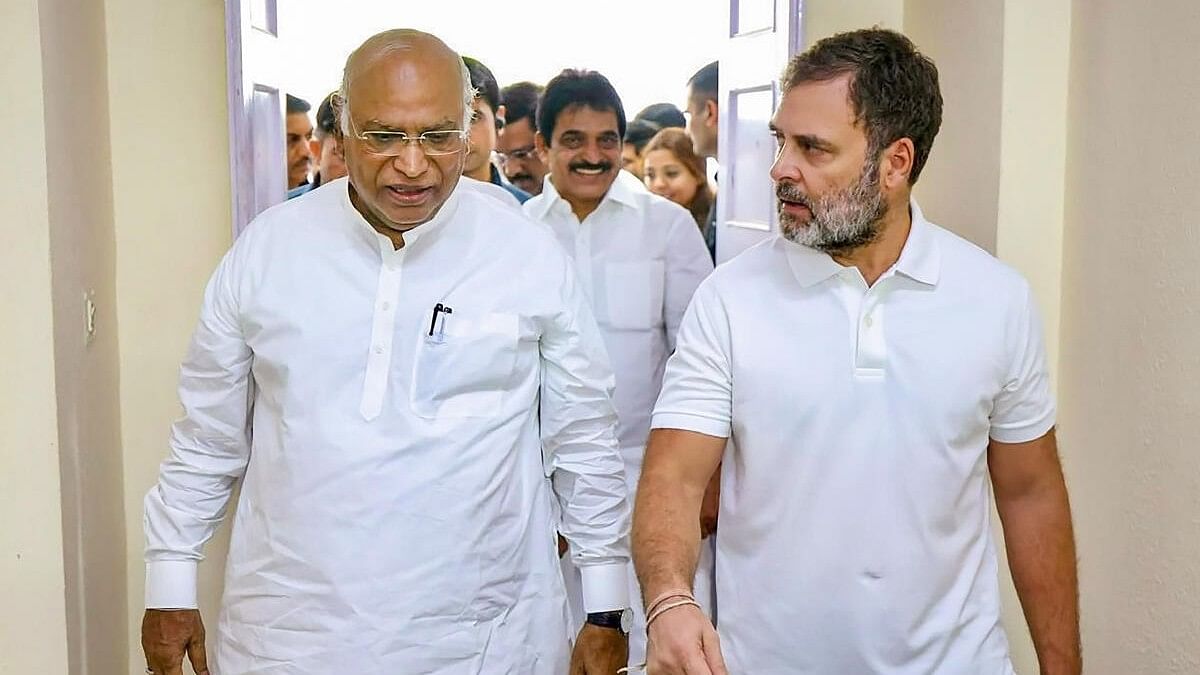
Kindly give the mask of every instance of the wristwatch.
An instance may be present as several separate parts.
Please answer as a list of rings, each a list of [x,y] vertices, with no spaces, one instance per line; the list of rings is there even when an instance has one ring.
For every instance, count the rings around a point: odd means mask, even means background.
[[[591,625],[618,630],[624,635],[628,636],[632,629],[633,619],[633,611],[629,608],[610,611],[588,613],[586,623]]]

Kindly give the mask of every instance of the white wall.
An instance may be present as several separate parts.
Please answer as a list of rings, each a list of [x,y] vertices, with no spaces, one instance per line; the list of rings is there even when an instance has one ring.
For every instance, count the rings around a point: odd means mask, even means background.
[[[65,0],[40,0],[49,207],[56,379],[70,664],[73,673],[114,673],[127,671],[126,622],[112,620],[125,613],[125,549],[117,349],[114,242],[110,164],[108,101],[103,5]],[[95,334],[87,339],[84,294],[89,291],[96,307]]]
[[[10,161],[0,163],[0,199],[6,223],[0,230],[0,287],[0,313],[7,321],[0,335],[0,435],[0,629],[0,674],[14,674],[67,672],[67,634],[55,379],[46,151],[38,3],[34,0],[6,0],[0,7],[0,82],[4,82],[8,100],[0,109],[0,128],[6,129],[6,147]]]
[[[1000,168],[1000,150],[1002,109],[1001,100],[1004,51],[1004,0],[906,0],[904,31],[937,65],[944,102],[943,122],[928,163],[916,186],[915,193],[929,219],[991,251],[995,252]]]
[[[144,586],[142,498],[157,478],[158,464],[166,457],[169,426],[180,413],[176,390],[179,365],[198,314],[204,284],[231,241],[230,189],[223,1],[164,2],[160,0],[106,0],[108,90],[111,125],[113,202],[116,242],[117,321],[120,327],[119,361],[122,447],[124,452],[125,571],[128,590],[126,620],[133,663],[141,659],[140,634]],[[202,565],[202,610],[210,628],[216,627],[215,601],[225,554],[220,543],[208,546],[209,561]]]

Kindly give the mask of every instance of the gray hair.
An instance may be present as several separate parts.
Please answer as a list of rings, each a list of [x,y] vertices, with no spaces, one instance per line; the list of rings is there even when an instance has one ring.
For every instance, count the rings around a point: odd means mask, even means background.
[[[477,91],[472,85],[469,72],[461,56],[432,35],[411,29],[394,29],[379,33],[369,38],[349,56],[344,67],[342,79],[337,95],[339,120],[343,134],[352,135],[350,112],[349,86],[351,78],[351,65],[367,51],[371,53],[371,60],[383,57],[393,52],[409,48],[414,38],[431,38],[441,44],[457,58],[460,68],[460,75],[463,86],[462,94],[464,107],[462,129],[469,132],[473,111],[473,102],[477,95]]]

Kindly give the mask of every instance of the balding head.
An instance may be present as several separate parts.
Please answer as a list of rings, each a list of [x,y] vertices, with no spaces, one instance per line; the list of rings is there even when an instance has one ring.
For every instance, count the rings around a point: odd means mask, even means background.
[[[343,77],[341,113],[344,154],[348,171],[352,204],[374,228],[401,247],[402,233],[432,219],[453,192],[463,171],[474,93],[462,58],[435,36],[411,30],[391,30],[371,37],[348,58]]]
[[[461,84],[463,101],[463,129],[469,129],[475,91],[471,84],[469,73],[461,57],[436,36],[412,29],[393,29],[371,36],[349,56],[344,67],[342,81],[339,93],[342,133],[351,133],[349,127],[349,112],[353,84],[361,75],[384,62],[400,66],[405,62],[418,62],[442,77],[454,78]]]

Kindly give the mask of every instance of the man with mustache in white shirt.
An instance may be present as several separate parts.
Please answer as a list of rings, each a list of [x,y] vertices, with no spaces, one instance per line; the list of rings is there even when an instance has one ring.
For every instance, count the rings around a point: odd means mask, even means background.
[[[616,404],[619,420],[619,439],[630,488],[636,485],[654,402],[658,394],[664,365],[675,345],[675,334],[695,288],[713,269],[699,229],[686,209],[645,190],[631,174],[620,170],[625,117],[619,96],[605,76],[593,71],[565,70],[548,83],[538,103],[536,147],[549,169],[541,194],[525,203],[525,213],[549,225],[575,262],[582,287],[595,312],[616,376]],[[640,662],[644,646],[644,622],[638,607],[630,640],[631,661]],[[702,564],[697,583],[699,594],[711,586],[711,571]],[[572,593],[575,620],[582,620],[581,593]],[[564,569],[570,591],[577,573],[569,563]]]

